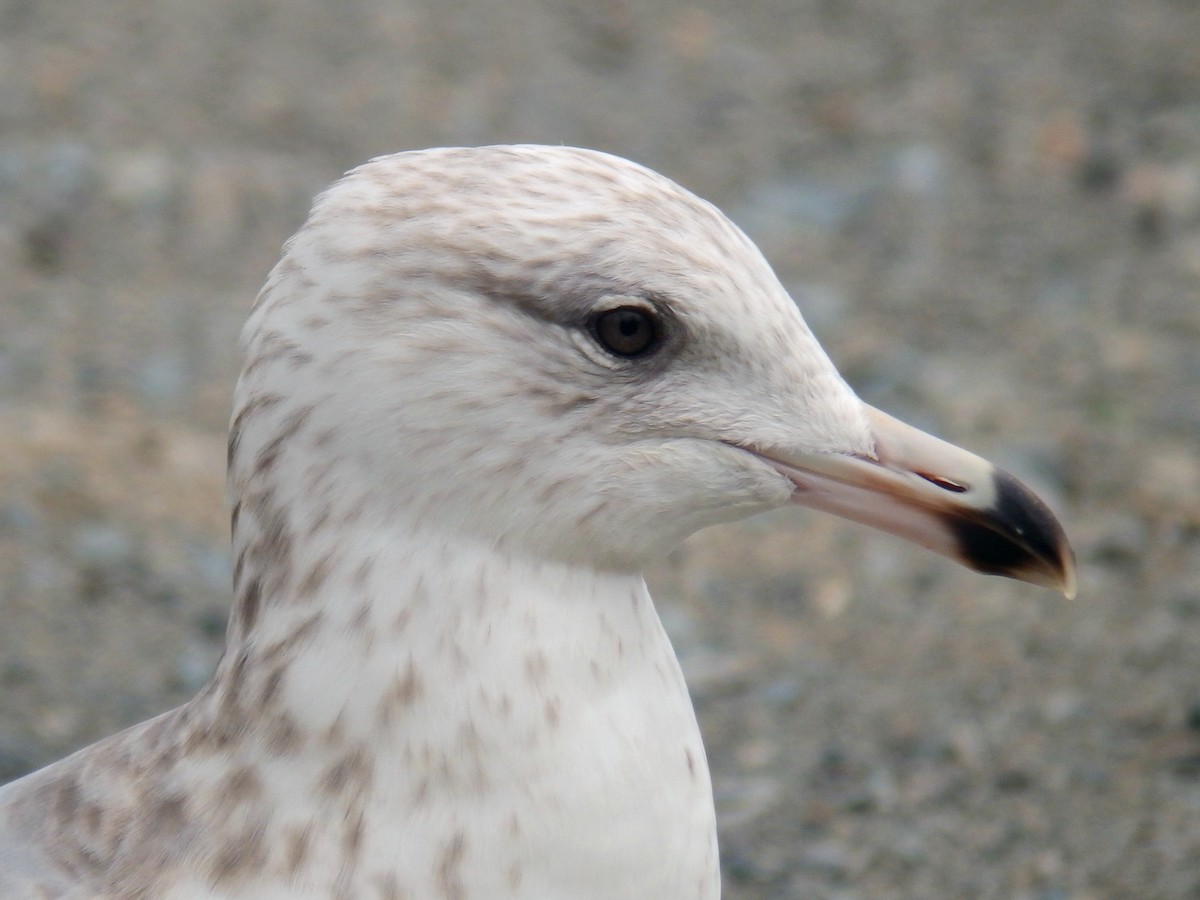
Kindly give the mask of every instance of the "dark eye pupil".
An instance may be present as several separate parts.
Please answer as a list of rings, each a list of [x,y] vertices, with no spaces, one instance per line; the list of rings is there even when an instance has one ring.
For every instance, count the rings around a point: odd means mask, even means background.
[[[595,331],[599,342],[609,351],[619,356],[631,358],[643,355],[654,349],[658,342],[659,330],[655,317],[648,311],[633,307],[622,307],[602,313],[595,321]]]

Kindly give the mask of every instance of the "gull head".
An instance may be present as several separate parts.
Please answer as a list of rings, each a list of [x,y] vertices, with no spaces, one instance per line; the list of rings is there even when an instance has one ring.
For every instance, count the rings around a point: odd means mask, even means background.
[[[797,502],[891,531],[982,571],[1015,577],[1074,593],[1071,550],[1054,516],[1030,491],[980,458],[904,425],[863,403],[838,374],[760,252],[718,209],[644,167],[603,153],[563,147],[516,146],[429,150],[378,158],[350,173],[317,200],[308,221],[287,245],[243,334],[248,359],[235,398],[230,481],[234,501],[267,491],[286,508],[474,538],[510,552],[631,571],[700,528]]]

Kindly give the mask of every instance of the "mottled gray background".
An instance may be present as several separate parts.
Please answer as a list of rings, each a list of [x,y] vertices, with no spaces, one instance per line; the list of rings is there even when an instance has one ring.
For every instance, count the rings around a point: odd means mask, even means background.
[[[286,236],[300,224],[312,194],[358,161],[402,148],[525,140],[595,146],[640,160],[715,201],[758,240],[847,377],[868,400],[994,458],[1034,484],[1062,513],[1080,554],[1080,598],[1071,604],[1027,586],[973,576],[910,546],[800,511],[699,535],[654,574],[654,586],[693,683],[719,795],[728,898],[1183,898],[1200,896],[1200,7],[1192,0],[721,0],[706,3],[618,0],[325,0],[0,0],[0,780],[184,699],[202,683],[219,653],[230,579],[222,488],[223,438],[240,322]]]

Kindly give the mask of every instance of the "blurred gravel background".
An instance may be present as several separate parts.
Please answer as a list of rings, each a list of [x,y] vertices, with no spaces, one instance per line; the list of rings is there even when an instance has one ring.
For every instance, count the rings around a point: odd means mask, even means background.
[[[1038,900],[1200,897],[1200,9],[1194,0],[648,0],[344,0],[112,0],[0,0],[0,781],[189,697],[219,656],[230,578],[222,479],[224,433],[241,321],[286,236],[300,224],[313,194],[348,168],[378,153],[432,145],[527,141],[589,145],[641,160],[718,203],[760,243],[846,376],[867,400],[991,457],[1035,485],[1062,514],[1080,555],[1081,595],[1073,604],[1027,586],[977,577],[902,543],[799,511],[698,535],[652,577],[695,692],[718,790],[728,898],[1004,898]]]

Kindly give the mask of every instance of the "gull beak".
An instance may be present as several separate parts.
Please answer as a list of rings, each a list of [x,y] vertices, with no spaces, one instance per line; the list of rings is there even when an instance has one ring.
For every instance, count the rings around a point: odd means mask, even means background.
[[[866,410],[875,440],[875,458],[830,453],[781,456],[775,453],[755,452],[794,484],[793,502],[871,526],[915,542],[981,573],[1006,576],[1057,590],[1071,599],[1076,591],[1074,555],[1061,524],[1043,501],[1014,477],[984,459],[923,432],[868,406]]]

